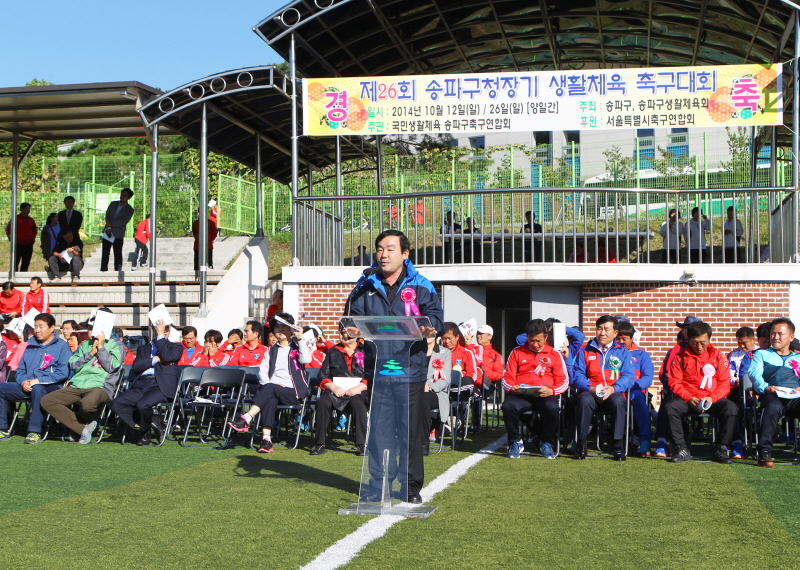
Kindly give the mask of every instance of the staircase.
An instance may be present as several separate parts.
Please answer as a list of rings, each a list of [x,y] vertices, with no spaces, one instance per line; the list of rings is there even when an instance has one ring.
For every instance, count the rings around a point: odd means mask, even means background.
[[[91,310],[100,306],[109,307],[117,316],[115,325],[120,327],[128,334],[144,334],[149,324],[147,317],[149,309],[149,269],[144,267],[132,272],[131,268],[134,240],[125,240],[126,261],[121,272],[99,272],[101,248],[87,259],[79,282],[71,283],[68,274],[60,282],[48,283],[44,270],[15,274],[15,285],[23,292],[27,291],[31,276],[39,276],[44,280],[46,289],[50,293],[51,311],[59,326],[65,320],[73,319],[79,322],[87,320]],[[160,238],[157,245],[158,249],[156,275],[155,304],[165,304],[177,326],[187,326],[199,307],[200,284],[193,269],[193,238]],[[241,251],[248,241],[248,237],[217,238],[214,244],[214,269],[207,272],[208,296],[225,274],[225,268]],[[32,261],[32,267],[44,265],[40,257]],[[112,252],[110,265],[114,266]]]

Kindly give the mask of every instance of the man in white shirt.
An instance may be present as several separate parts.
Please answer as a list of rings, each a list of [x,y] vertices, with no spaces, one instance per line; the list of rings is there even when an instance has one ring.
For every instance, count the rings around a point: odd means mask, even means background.
[[[701,263],[701,257],[703,263],[708,263],[706,232],[711,232],[711,224],[707,217],[702,212],[699,207],[694,207],[691,212],[692,218],[688,224],[688,239],[690,255],[690,263]]]
[[[723,226],[724,263],[741,263],[745,262],[745,258],[743,248],[739,247],[740,242],[743,235],[743,227],[740,221],[735,218],[734,206],[727,207],[727,219]]]
[[[668,220],[661,225],[659,232],[663,239],[662,252],[662,263],[679,263],[680,239],[684,234],[685,228],[684,224],[679,220],[679,212],[675,209],[670,209],[668,215]]]

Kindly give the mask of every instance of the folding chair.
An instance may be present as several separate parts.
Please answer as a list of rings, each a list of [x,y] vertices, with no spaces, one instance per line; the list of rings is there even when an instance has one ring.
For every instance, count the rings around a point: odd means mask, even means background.
[[[456,420],[451,427],[451,436],[452,440],[450,449],[455,450],[458,434],[458,419],[462,393],[461,389],[462,381],[462,376],[461,372],[456,370],[451,372],[451,377],[450,390],[457,389],[456,401],[450,401],[448,413],[447,424],[451,423],[451,419],[455,417]],[[441,409],[434,409],[430,413],[439,413],[440,417],[440,423],[439,427],[440,431],[440,446],[437,455],[443,451],[444,445],[445,433],[444,426],[445,422],[441,421]],[[469,406],[467,406],[467,417],[469,414]],[[455,406],[455,414],[452,414]],[[461,438],[463,443],[464,437]],[[466,430],[466,422],[465,424],[465,432]]]
[[[298,404],[288,405],[277,405],[277,415],[278,429],[276,433],[275,441],[281,441],[280,436],[281,423],[283,418],[283,412],[288,411],[296,411],[297,415],[295,423],[295,439],[294,444],[291,448],[286,444],[287,449],[294,449],[298,448],[300,436],[303,431],[308,431],[310,436],[311,430],[310,425],[308,430],[303,430],[302,426],[306,413],[310,408],[311,396],[314,391],[314,387],[319,387],[319,378],[318,380],[319,369],[306,369],[305,371],[309,386],[309,394],[301,400]]]
[[[187,447],[224,449],[228,445],[231,430],[227,423],[240,407],[243,393],[246,374],[244,370],[235,368],[216,367],[212,368],[204,368],[199,384],[199,389],[195,398],[187,408],[191,410],[191,419],[187,414],[186,419],[187,424],[181,445]],[[197,419],[198,440],[204,445],[191,445],[187,443],[192,420]],[[221,421],[222,429],[219,435],[212,436],[216,411],[224,412],[224,417]],[[210,437],[217,437],[222,441],[216,445],[208,445]],[[203,423],[208,415],[207,426],[204,430]]]
[[[610,413],[598,409],[593,413],[593,417],[598,419],[596,427],[596,443],[598,451],[602,453],[602,436],[606,429],[605,422]],[[625,393],[625,419],[624,442],[623,447],[625,456],[627,456],[629,451],[629,424],[631,416],[630,409],[630,388]],[[578,423],[576,419],[575,423],[574,434],[576,445],[578,440]]]
[[[563,410],[562,395],[558,394],[558,404],[559,408],[556,438],[556,442],[555,457],[560,456],[562,432]],[[532,427],[532,423],[535,417],[540,414],[531,410],[522,414],[522,416],[530,418],[531,422],[522,422],[522,433],[523,441],[528,441],[530,438],[530,433],[529,429]],[[533,451],[532,449],[528,451],[528,455],[533,455]]]

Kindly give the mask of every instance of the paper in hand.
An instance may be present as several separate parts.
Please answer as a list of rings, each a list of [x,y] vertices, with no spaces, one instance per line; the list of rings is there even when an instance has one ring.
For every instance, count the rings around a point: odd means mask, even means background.
[[[361,382],[361,378],[355,377],[332,377],[332,383],[337,386],[341,388],[345,391],[357,386]]]
[[[104,230],[101,235],[103,239],[111,243],[113,243],[115,241],[115,237],[112,235],[109,236]]]
[[[70,263],[73,257],[73,255],[65,249],[65,250],[60,253],[62,261],[66,263]]]
[[[20,318],[15,318],[7,325],[6,329],[10,330],[15,333],[22,339],[26,323]]]
[[[34,327],[35,317],[41,313],[36,309],[31,309],[22,317],[22,321],[33,328]]]
[[[147,316],[153,326],[156,326],[159,321],[163,321],[164,325],[172,325],[174,322],[164,304],[162,303],[149,312]]]
[[[568,345],[568,338],[566,332],[566,325],[563,323],[553,323],[552,327],[553,341],[553,346],[556,350],[560,350],[564,345]]]
[[[477,328],[477,324],[476,319],[472,318],[467,321],[460,324],[459,329],[463,337],[473,339]]]
[[[94,317],[94,321],[90,336],[95,337],[102,334],[105,339],[111,339],[116,316],[115,314],[103,311],[96,311]]]
[[[276,314],[273,318],[278,322],[287,326],[293,329],[294,330],[302,330],[301,328],[297,326],[290,323],[281,317],[277,315]]]

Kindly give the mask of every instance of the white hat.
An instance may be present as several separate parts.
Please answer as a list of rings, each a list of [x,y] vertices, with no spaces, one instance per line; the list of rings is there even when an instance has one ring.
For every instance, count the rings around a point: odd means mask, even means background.
[[[493,328],[487,324],[483,324],[477,328],[477,333],[480,333],[493,335]]]

